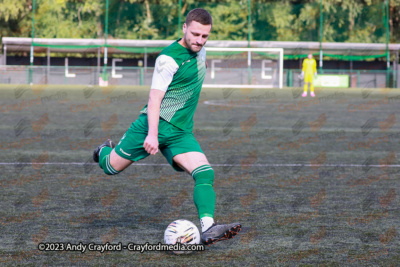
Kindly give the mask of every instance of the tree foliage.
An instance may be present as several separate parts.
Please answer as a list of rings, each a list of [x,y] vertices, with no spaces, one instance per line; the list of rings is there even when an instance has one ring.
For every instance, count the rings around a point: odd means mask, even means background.
[[[215,40],[247,40],[250,31],[252,40],[281,41],[320,41],[320,0],[251,0],[250,29],[248,25],[248,0],[182,0],[182,6],[178,5],[179,0],[109,0],[108,38],[129,39],[175,39],[181,36],[181,27],[188,12],[192,9],[198,7],[206,8],[212,15],[214,21],[211,38]],[[106,6],[106,0],[36,0],[35,25],[34,37],[49,38],[104,38],[105,34]],[[355,0],[351,1],[337,0],[323,0],[323,32],[322,41],[327,42],[343,42],[382,43],[386,42],[385,7],[385,1],[373,0]],[[33,0],[0,0],[0,32],[2,36],[8,36],[31,37],[33,9]],[[389,0],[389,20],[390,42],[400,42],[400,0]],[[183,18],[179,26],[179,15]]]

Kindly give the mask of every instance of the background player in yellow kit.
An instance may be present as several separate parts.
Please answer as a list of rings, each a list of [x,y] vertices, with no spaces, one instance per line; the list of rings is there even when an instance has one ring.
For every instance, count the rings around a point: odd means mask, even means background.
[[[311,53],[310,53],[307,58],[303,61],[302,74],[301,74],[304,79],[304,91],[302,95],[302,97],[306,97],[307,96],[308,86],[310,87],[310,93],[311,97],[315,97],[313,81],[313,77],[317,75],[316,62]]]

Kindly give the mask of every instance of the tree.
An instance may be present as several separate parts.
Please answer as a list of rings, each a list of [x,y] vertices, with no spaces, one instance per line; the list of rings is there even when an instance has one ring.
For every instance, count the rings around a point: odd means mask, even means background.
[[[100,0],[77,1],[65,0],[47,0],[45,1],[38,1],[35,17],[35,37],[48,38],[95,38],[102,37],[103,32],[102,28],[101,17],[104,13],[104,1]]]
[[[197,7],[206,8],[212,14],[214,21],[212,32],[212,40],[248,40],[248,0],[182,0],[182,5],[179,10],[178,0],[109,0],[109,12],[108,37],[122,39],[176,39],[182,35],[182,31],[178,24],[179,14],[183,20],[190,10]],[[251,0],[251,40],[279,41],[319,41],[320,0]],[[36,0],[35,29],[35,37],[52,38],[105,38],[105,20],[106,0]],[[384,21],[385,7],[385,1],[377,0],[356,0],[352,1],[334,0],[323,0],[323,42],[360,42],[365,43],[378,42],[382,43],[386,41],[386,30]],[[0,6],[0,32],[2,36],[8,36],[31,37],[33,11],[32,0],[3,0]],[[388,0],[390,5],[389,13],[390,42],[400,42],[400,0]]]
[[[21,37],[26,37],[30,36],[31,25],[32,7],[32,0],[27,1],[23,0],[3,0],[0,6],[0,36]]]

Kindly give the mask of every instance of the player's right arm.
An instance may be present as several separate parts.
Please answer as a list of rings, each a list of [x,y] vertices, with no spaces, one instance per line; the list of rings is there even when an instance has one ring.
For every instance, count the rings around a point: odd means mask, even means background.
[[[148,104],[147,108],[148,126],[149,126],[148,130],[148,134],[144,142],[143,146],[149,154],[154,155],[158,152],[158,130],[159,120],[160,108],[161,102],[165,94],[165,92],[155,89],[151,89],[150,91]]]
[[[306,59],[304,59],[302,65],[302,71],[301,76],[304,77],[306,70],[307,66],[305,65],[307,65],[306,61],[308,60]]]
[[[154,155],[158,152],[158,129],[160,114],[160,109],[161,103],[170,84],[172,80],[174,75],[179,68],[176,62],[170,56],[162,55],[157,58],[153,75],[151,88],[149,96],[149,101],[147,107],[148,127],[149,125],[148,134],[143,145],[145,149],[149,154]]]

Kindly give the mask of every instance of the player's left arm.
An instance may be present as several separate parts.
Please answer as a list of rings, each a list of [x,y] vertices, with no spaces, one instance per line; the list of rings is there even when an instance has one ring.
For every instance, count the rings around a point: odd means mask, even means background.
[[[313,70],[315,77],[317,74],[316,61],[317,60],[313,59]]]

